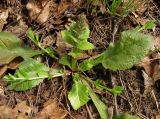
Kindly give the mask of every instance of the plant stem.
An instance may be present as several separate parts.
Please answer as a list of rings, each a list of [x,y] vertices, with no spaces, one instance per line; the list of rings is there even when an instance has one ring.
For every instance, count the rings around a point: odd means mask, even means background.
[[[28,77],[30,78],[26,80],[35,80],[47,78],[50,76],[43,76],[41,77],[30,77],[32,78]],[[56,75],[56,73],[52,76],[51,77],[53,78],[65,75],[63,74],[57,73]],[[24,80],[26,78],[14,78],[17,80]],[[13,81],[12,79],[11,81]],[[9,80],[8,81],[9,83]]]

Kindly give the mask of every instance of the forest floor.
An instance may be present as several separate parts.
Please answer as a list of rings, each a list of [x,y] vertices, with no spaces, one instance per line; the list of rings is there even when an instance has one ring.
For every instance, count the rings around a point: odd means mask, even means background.
[[[103,52],[108,47],[110,42],[117,42],[122,31],[128,30],[134,28],[139,25],[142,26],[149,20],[155,20],[155,27],[151,30],[145,30],[142,32],[151,34],[153,37],[154,46],[160,48],[160,0],[147,0],[140,6],[122,18],[117,15],[113,15],[109,14],[107,6],[102,1],[95,3],[88,3],[82,0],[36,0],[38,1],[30,0],[0,0],[0,31],[11,32],[24,41],[24,43],[34,49],[39,50],[28,38],[27,34],[30,27],[34,32],[39,34],[41,43],[45,47],[51,46],[54,49],[61,54],[70,48],[66,45],[65,45],[61,37],[60,31],[67,29],[68,25],[78,20],[81,15],[85,16],[91,32],[89,40],[95,47],[93,51],[86,51],[87,56],[92,56]],[[71,88],[72,81],[70,76],[54,78],[50,80],[45,79],[41,84],[27,91],[19,92],[8,90],[6,83],[2,77],[8,73],[14,73],[17,65],[22,60],[18,57],[8,64],[0,66],[0,118],[3,119],[100,119],[99,115],[92,101],[89,102],[77,110],[73,109],[67,97],[68,92]],[[119,113],[128,113],[137,116],[142,119],[160,119],[159,104],[160,106],[160,56],[159,52],[155,52],[146,58],[141,62],[130,69],[121,71],[112,71],[97,67],[99,66],[94,67],[92,71],[87,72],[87,75],[95,79],[99,78],[103,80],[103,84],[108,87],[113,87],[113,85],[117,85],[122,86],[124,90],[122,94],[115,96],[111,93],[107,91],[101,91],[94,89],[99,98],[107,105],[109,114],[111,115]],[[57,61],[46,55],[41,55],[34,58],[39,60],[44,64],[50,67],[57,67]],[[118,14],[121,8],[120,7],[116,9]],[[138,6],[136,2],[134,4]]]

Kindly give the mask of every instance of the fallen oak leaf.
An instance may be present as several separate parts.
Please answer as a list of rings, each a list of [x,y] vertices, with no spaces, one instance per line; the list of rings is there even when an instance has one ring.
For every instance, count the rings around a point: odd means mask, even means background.
[[[28,119],[30,114],[31,114],[32,108],[27,105],[26,102],[27,101],[23,101],[19,103],[14,107],[16,108],[7,107],[9,106],[0,106],[0,119]]]
[[[30,18],[33,20],[34,20],[38,23],[42,23],[46,22],[49,17],[50,9],[50,2],[52,1],[40,0],[42,1],[29,0],[29,1],[26,6],[27,10],[28,8]]]
[[[27,105],[26,102],[27,101],[23,101],[19,103],[18,103],[14,109],[12,110],[16,113],[14,114],[17,114],[17,118],[20,119],[28,119],[30,114],[31,114],[32,108]]]
[[[145,57],[144,58],[141,62],[141,64],[140,62],[137,66],[144,68],[145,72],[146,74],[147,72],[147,75],[151,77],[153,74],[153,70],[151,69],[153,69],[151,64],[152,64],[149,57],[147,56]]]
[[[153,74],[152,79],[153,77],[154,81],[160,80],[160,61],[158,62],[156,62],[153,69]],[[156,57],[160,58],[160,53],[157,53],[155,57]]]
[[[154,86],[154,80],[149,76],[148,75],[148,74],[143,71],[142,72],[144,80],[144,88],[145,88],[144,92],[145,94],[151,91],[152,89],[153,84]]]
[[[45,107],[32,119],[48,119],[46,118],[55,119],[63,119],[67,116],[67,112],[60,107],[59,106],[56,100],[51,99],[49,100],[48,101],[44,103],[43,107]]]
[[[19,37],[20,36],[22,36],[22,34],[25,34],[28,28],[28,27],[24,21],[23,20],[21,15],[18,15],[17,18],[17,24],[15,25],[10,25],[7,27],[8,28],[4,30],[12,33]]]
[[[15,115],[13,109],[7,106],[0,106],[0,119],[9,119],[10,118],[15,119]]]

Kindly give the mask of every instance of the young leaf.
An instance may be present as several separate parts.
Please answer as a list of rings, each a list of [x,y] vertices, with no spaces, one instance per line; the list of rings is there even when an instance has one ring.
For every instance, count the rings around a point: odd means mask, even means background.
[[[93,60],[87,59],[89,60],[84,60],[81,64],[80,62],[79,68],[81,71],[85,71],[89,70],[93,68],[94,64],[92,61]]]
[[[90,100],[89,96],[88,89],[82,82],[80,79],[80,78],[79,74],[75,74],[73,78],[74,83],[71,90],[68,94],[68,98],[74,110],[77,110],[78,109],[85,104]]]
[[[149,20],[148,22],[144,24],[142,28],[145,29],[153,29],[151,28],[155,27],[155,20]]]
[[[78,57],[80,53],[84,50],[94,49],[92,48],[94,48],[93,43],[92,45],[89,41],[88,43],[89,34],[90,36],[90,31],[88,26],[84,18],[82,16],[78,21],[74,23],[69,26],[68,30],[61,31],[61,34],[64,41],[74,46],[73,50],[68,54],[74,57],[72,58],[74,58]]]
[[[89,93],[89,95],[91,98],[98,111],[100,115],[101,119],[108,119],[107,111],[107,107],[98,97],[92,90],[88,83],[84,80],[82,80],[84,84],[88,87]]]
[[[115,115],[114,114],[113,119],[141,119],[139,117],[127,114],[128,113],[123,113],[121,114]]]
[[[44,80],[45,78],[54,77],[62,76],[64,74],[60,72],[61,71],[51,69],[51,70],[47,67],[44,65],[33,59],[29,59],[21,63],[19,67],[16,71],[14,75],[9,74],[2,78],[7,82],[9,90],[24,91],[30,89],[36,86]]]
[[[81,39],[83,41],[87,41],[89,37],[90,33],[90,32],[87,22],[86,22],[84,17],[82,15],[79,20],[71,25],[69,28],[69,30],[68,30],[72,35],[73,36],[77,39],[78,43]]]
[[[142,60],[146,54],[147,54],[150,49],[152,45],[152,37],[150,35],[146,35],[138,32],[136,32],[133,30],[128,30],[130,31],[126,31],[122,32],[120,40],[115,46],[111,47],[109,47],[103,55],[104,56],[102,61],[102,65],[107,69],[116,70],[123,70],[131,68],[132,66]]]
[[[102,62],[103,58],[103,54],[99,54],[101,55],[97,55],[97,56],[93,58],[93,57],[89,59],[85,60],[81,63],[80,62],[79,69],[82,71],[86,71],[91,69],[98,64]]]
[[[47,54],[53,58],[58,59],[55,57],[55,53],[54,50],[50,47],[45,48],[44,50]]]
[[[21,40],[11,33],[7,32],[0,32],[0,52],[1,50],[0,55],[0,66],[6,64],[7,64],[13,60],[15,58],[20,56],[21,57],[25,59],[29,58],[42,53],[42,52],[37,51],[33,50],[25,45],[22,41],[23,40]]]
[[[122,93],[123,91],[123,87],[121,86],[114,86],[112,89],[102,85],[100,80],[96,80],[94,83],[97,89],[101,90],[105,90],[109,91],[115,95],[118,95]]]
[[[68,55],[69,55],[76,59],[79,55],[80,57],[81,52],[82,51],[76,48],[75,48],[69,52]]]
[[[122,94],[123,90],[124,90],[122,86],[115,86],[111,89],[107,89],[115,95],[119,95]]]
[[[107,119],[108,115],[107,117],[107,107],[98,97],[90,88],[89,94],[92,100],[98,111],[100,115],[101,119]]]
[[[38,34],[34,34],[34,33],[30,27],[28,33],[28,38],[36,45],[44,52],[46,53],[51,57],[57,59],[56,55],[55,57],[55,52],[54,51],[51,47],[45,48],[42,47],[39,39],[39,35]]]
[[[39,35],[38,34],[34,35],[34,33],[30,27],[28,31],[28,36],[31,41],[38,45],[39,41],[40,43],[39,39]]]
[[[91,43],[87,41],[82,41],[78,43],[76,47],[81,50],[89,50],[94,48],[94,45]]]
[[[69,31],[65,30],[60,32],[62,33],[61,34],[64,41],[74,46],[75,45],[78,43],[77,38],[74,37]]]
[[[59,62],[60,64],[68,66],[71,70],[72,67],[71,60],[69,56],[65,55],[61,57]]]

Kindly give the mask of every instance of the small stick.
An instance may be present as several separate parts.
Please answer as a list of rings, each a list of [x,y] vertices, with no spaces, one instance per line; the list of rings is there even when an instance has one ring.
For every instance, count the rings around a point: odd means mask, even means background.
[[[113,45],[115,41],[115,37],[118,30],[119,24],[121,21],[122,20],[118,20],[115,25],[113,30],[112,39]]]
[[[94,119],[89,108],[87,104],[85,105],[90,118],[90,119]]]
[[[115,110],[116,116],[119,112],[118,110],[117,99],[117,95],[114,95],[114,102]],[[112,73],[110,72],[111,81],[113,88],[115,85],[115,81],[112,77]]]

